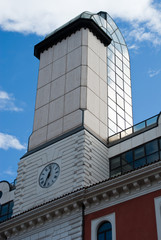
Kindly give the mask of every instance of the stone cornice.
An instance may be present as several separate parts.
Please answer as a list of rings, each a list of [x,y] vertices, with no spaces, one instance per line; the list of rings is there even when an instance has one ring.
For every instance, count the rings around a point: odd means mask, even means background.
[[[161,163],[160,161],[150,165],[118,177],[112,179],[106,180],[100,183],[96,183],[95,185],[87,187],[66,195],[57,199],[51,201],[35,208],[27,211],[11,218],[11,219],[0,224],[0,239],[5,239],[10,237],[10,236],[18,234],[36,226],[36,225],[40,225],[50,221],[54,220],[54,218],[60,218],[64,214],[68,214],[72,211],[79,211],[83,203],[88,210],[92,206],[96,206],[103,201],[114,202],[116,199],[121,201],[122,197],[124,196],[124,201],[128,200],[128,196],[129,196],[136,192],[140,195],[146,194],[145,190],[149,189],[149,192],[155,191],[157,189],[161,189]]]

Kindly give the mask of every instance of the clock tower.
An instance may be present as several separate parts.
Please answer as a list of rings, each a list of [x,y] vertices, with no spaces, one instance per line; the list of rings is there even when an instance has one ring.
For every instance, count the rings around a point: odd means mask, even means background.
[[[122,61],[119,58],[119,52],[114,44],[114,36],[110,35],[109,25],[107,23],[107,15],[102,12],[93,15],[87,12],[85,12],[49,35],[41,42],[35,46],[34,55],[40,60],[35,109],[33,130],[29,140],[27,153],[21,159],[19,164],[13,214],[13,216],[40,205],[53,199],[61,197],[77,190],[105,180],[109,177],[109,167],[107,141],[107,137],[112,134],[110,129],[113,129],[113,133],[132,125],[132,108],[130,105],[130,91],[127,86],[129,94],[125,94],[121,97],[123,91],[119,85],[123,84],[123,80],[120,75],[125,73],[123,69],[121,73],[117,65],[123,64],[124,60],[128,63],[125,46],[121,57]],[[117,87],[120,94],[114,95],[111,86],[114,78],[116,78]],[[117,46],[122,46],[123,50],[123,43],[119,42]],[[112,69],[116,67],[117,75]],[[127,107],[121,108],[120,103]],[[125,82],[124,87],[128,84]],[[112,63],[112,58],[115,63]]]

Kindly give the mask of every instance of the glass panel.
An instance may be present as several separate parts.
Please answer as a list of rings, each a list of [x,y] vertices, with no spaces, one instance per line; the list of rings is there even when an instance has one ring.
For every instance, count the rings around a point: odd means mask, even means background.
[[[123,118],[118,115],[117,118],[118,116],[118,125],[122,130],[125,129],[125,122]]]
[[[122,71],[123,69],[123,65],[121,60],[117,57],[116,58],[116,63],[117,67],[119,67]]]
[[[129,56],[128,52],[127,47],[126,45],[122,45],[122,49],[124,57],[126,57],[127,60],[129,60]]]
[[[121,167],[118,168],[111,171],[111,177],[117,176],[121,174]]]
[[[102,25],[105,29],[106,27],[106,23],[107,23],[105,19],[102,17],[100,19],[102,23]]]
[[[107,19],[107,21],[113,29],[115,31],[117,28],[116,24],[114,22],[108,14]]]
[[[146,155],[149,155],[153,153],[158,151],[158,142],[159,141],[155,140],[151,142],[150,142],[145,145],[146,149]]]
[[[130,69],[130,64],[128,60],[124,57],[123,56],[123,60],[124,64],[126,64]]]
[[[126,93],[127,94],[130,96],[131,96],[131,87],[127,84],[124,82],[124,90]]]
[[[146,159],[144,158],[141,159],[136,161],[134,161],[134,167],[135,169],[143,166],[146,164]]]
[[[109,143],[120,139],[120,134],[118,133],[119,134],[115,134],[115,135],[110,137],[109,139]]]
[[[126,83],[130,86],[131,86],[131,82],[130,78],[128,78],[124,73],[124,79]]]
[[[123,165],[129,163],[131,163],[133,160],[133,151],[131,151],[133,150],[129,151],[121,155],[122,166]]]
[[[125,114],[125,118],[127,122],[131,125],[133,125],[133,122],[131,117],[126,113]]]
[[[125,101],[129,103],[131,105],[132,105],[132,101],[131,97],[129,97],[125,92],[124,97],[125,95]]]
[[[158,116],[154,116],[156,117],[151,118],[146,121],[147,126],[151,125],[156,123],[157,121]]]
[[[119,42],[117,35],[116,36],[115,31],[112,35],[112,40],[113,38],[114,42],[120,43]]]
[[[118,28],[115,32],[120,42],[120,43],[125,45],[125,42],[123,38],[121,33],[120,32]]]
[[[117,112],[120,116],[124,118],[124,112],[118,105],[117,107]]]
[[[109,107],[108,111],[109,115],[109,118],[114,122],[116,122],[116,112],[112,109]]]
[[[122,89],[118,86],[116,84],[116,90],[119,95],[123,98],[124,98],[124,93]]]
[[[115,80],[115,73],[109,66],[108,68],[108,75],[114,82]]]
[[[122,66],[124,67],[124,72],[130,79],[130,70],[126,65]]]
[[[131,134],[132,134],[132,127],[130,128],[125,130],[121,132],[121,138],[125,137]],[[127,128],[127,124],[126,122],[126,126]],[[129,126],[128,125],[128,127],[129,127]]]
[[[133,166],[133,162],[130,164],[129,164],[122,166],[122,173],[125,173],[134,169]]]
[[[98,236],[98,240],[105,240],[105,236],[104,235],[106,234],[102,233],[99,233]]]
[[[110,120],[109,121],[109,128],[112,129],[116,134],[116,123],[115,123]]]
[[[125,111],[130,114],[132,111],[132,106],[130,105],[125,101]]]
[[[121,86],[119,87],[123,89],[123,81],[121,77],[116,74],[116,81],[117,85]]]
[[[106,222],[104,223],[99,227],[98,232],[99,233],[111,230],[112,226],[111,228],[111,223],[110,222]]]
[[[114,102],[109,98],[108,99],[108,104],[115,112],[116,110],[116,103]]]
[[[133,127],[134,131],[135,132],[140,130],[144,128],[145,128],[145,121],[143,122],[138,124]]]
[[[122,61],[122,54],[116,49],[115,48],[115,53],[118,58]]]
[[[115,46],[122,54],[122,49],[120,43],[115,42]]]
[[[122,79],[123,77],[123,73],[116,65],[116,72]]]
[[[100,18],[98,15],[94,15],[95,22],[100,26],[102,25]]]
[[[12,213],[13,205],[14,207],[14,202],[12,200],[9,205],[9,213]]]
[[[134,150],[134,156],[135,160],[140,158],[144,156],[145,152],[144,154],[144,147],[142,147],[144,146],[140,147]]]
[[[108,48],[107,54],[109,55],[107,55],[109,59],[113,62],[115,62],[114,59],[114,53],[110,50]]]
[[[115,92],[109,85],[108,88],[108,96],[115,102],[116,101],[116,97]]]
[[[119,168],[121,164],[120,161],[120,157],[116,157],[110,160],[110,166],[111,170],[117,168],[118,166]]]
[[[147,163],[151,163],[156,161],[159,160],[159,152],[155,153],[147,157]]]
[[[107,23],[107,28],[110,34],[112,34],[114,32],[110,25],[110,24]]]
[[[109,58],[106,60],[108,61],[107,65],[114,71],[115,71],[115,66],[113,62],[109,60]]]
[[[2,216],[7,214],[8,212],[8,204],[4,204],[6,205],[2,205],[1,208],[1,214]]]
[[[112,230],[107,232],[106,233],[106,240],[112,240]]]
[[[115,91],[115,82],[113,81],[109,78],[108,79],[108,85],[114,89]]]
[[[110,49],[114,54],[114,47],[111,43],[108,47],[108,49]]]
[[[121,97],[117,94],[116,93],[117,99],[117,103],[120,107],[124,109],[124,101],[122,97]]]

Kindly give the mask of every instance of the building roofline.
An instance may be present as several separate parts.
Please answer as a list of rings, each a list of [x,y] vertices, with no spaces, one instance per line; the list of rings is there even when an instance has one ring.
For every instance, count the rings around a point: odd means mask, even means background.
[[[68,24],[61,28],[56,31],[54,31],[52,35],[50,35],[42,41],[36,45],[35,44],[34,51],[34,56],[40,59],[40,54],[44,51],[61,41],[82,28],[87,28],[106,46],[108,46],[111,42],[111,38],[92,20],[94,19],[81,18],[79,18],[75,20],[70,22]]]

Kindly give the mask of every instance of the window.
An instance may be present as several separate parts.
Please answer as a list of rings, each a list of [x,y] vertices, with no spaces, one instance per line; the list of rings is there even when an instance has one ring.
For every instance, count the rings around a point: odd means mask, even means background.
[[[99,227],[97,233],[97,240],[112,240],[112,226],[110,222],[108,220],[107,222],[103,222]]]
[[[161,239],[161,226],[160,228],[161,224],[161,197],[158,197],[154,199],[155,207],[156,222],[157,227],[157,231],[158,239]]]
[[[91,240],[116,240],[115,219],[115,213],[111,213],[111,214],[105,216],[92,220],[91,225]]]
[[[144,165],[152,163],[156,161],[161,160],[161,139],[156,139],[152,141],[126,152],[119,155],[110,159],[110,175],[111,177],[119,175],[138,168],[144,166]]]
[[[13,205],[13,201],[9,201],[11,202],[8,202],[0,206],[0,222],[1,222],[10,218],[12,214]]]

